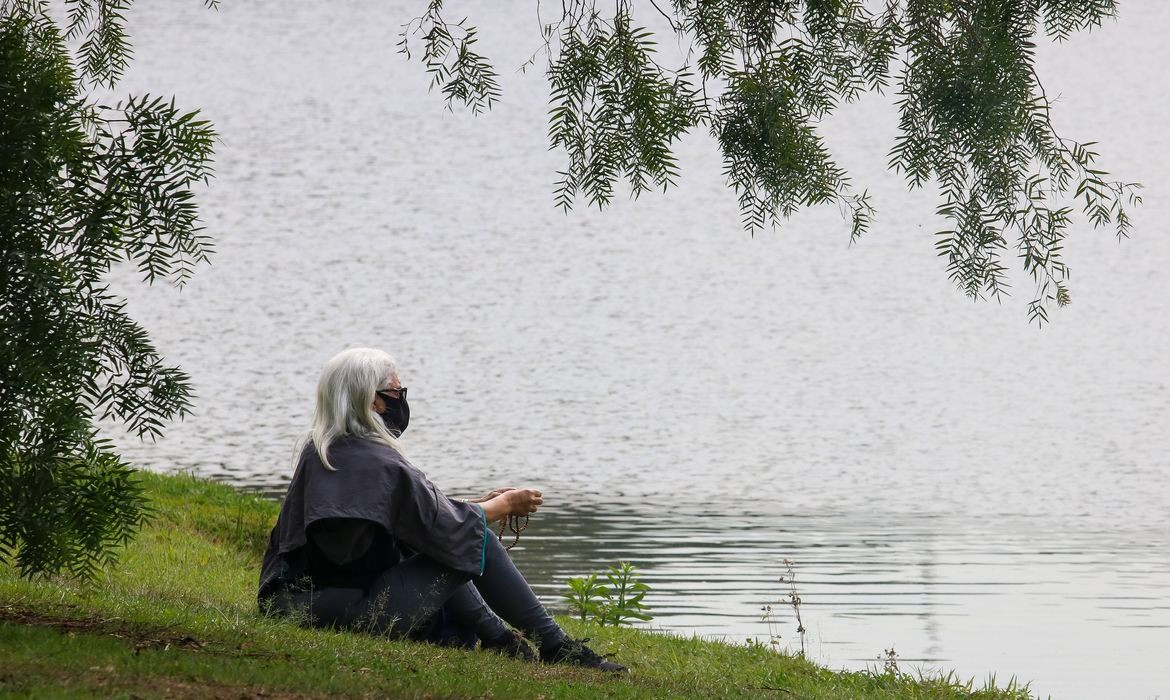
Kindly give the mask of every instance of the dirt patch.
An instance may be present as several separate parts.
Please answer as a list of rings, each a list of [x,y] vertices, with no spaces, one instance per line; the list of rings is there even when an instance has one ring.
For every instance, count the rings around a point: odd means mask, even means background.
[[[135,699],[160,698],[227,700],[309,700],[326,696],[276,691],[257,686],[234,685],[204,680],[185,680],[164,676],[154,676],[148,677],[120,675],[112,665],[95,666],[80,672],[72,672],[63,668],[52,673],[39,675],[34,686],[43,690],[45,685],[56,686],[57,690],[84,689],[87,695],[116,695]],[[27,692],[29,678],[0,674],[0,695],[5,689],[18,690],[23,686]]]
[[[279,700],[307,700],[324,696],[273,691],[258,687],[248,686],[237,686],[205,681],[186,681],[164,676],[152,677],[148,685],[142,683],[142,679],[111,676],[94,673],[92,672],[84,677],[84,681],[88,687],[124,694],[131,698],[161,698],[228,700],[250,700],[254,699]]]
[[[123,640],[133,648],[136,654],[145,649],[169,650],[174,649],[223,655],[272,658],[289,656],[250,650],[250,642],[242,642],[234,648],[201,640],[189,635],[169,633],[169,628],[149,628],[131,624],[117,617],[108,618],[60,617],[9,607],[0,607],[0,622],[52,628],[64,633],[77,634],[105,635]]]
[[[122,675],[112,663],[81,669],[71,669],[66,666],[57,667],[48,675],[62,688],[79,687],[98,692],[123,695],[133,698],[194,698],[220,700],[266,699],[271,700],[301,700],[324,697],[320,695],[271,690],[260,686],[233,685],[207,680],[187,680],[159,675],[148,677]],[[127,623],[119,618],[74,618],[56,617],[28,610],[0,606],[0,622],[49,628],[70,635],[107,636],[122,640],[137,654],[144,650],[174,650],[242,657],[291,658],[286,654],[275,654],[248,650],[249,642],[244,642],[234,648],[198,639],[190,635],[170,633],[166,628],[149,629]],[[0,672],[0,696],[6,687],[12,689],[21,687],[29,679]]]

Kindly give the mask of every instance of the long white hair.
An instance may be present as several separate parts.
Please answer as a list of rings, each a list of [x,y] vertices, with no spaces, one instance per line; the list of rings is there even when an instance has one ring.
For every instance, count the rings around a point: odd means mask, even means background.
[[[303,451],[305,442],[311,442],[327,470],[336,470],[328,460],[328,450],[333,441],[343,436],[352,435],[384,444],[400,452],[400,443],[386,428],[381,417],[373,410],[375,391],[387,387],[397,368],[395,360],[384,351],[372,348],[358,347],[344,350],[328,360],[322,370],[317,386],[316,407],[310,431],[301,444],[298,455]]]

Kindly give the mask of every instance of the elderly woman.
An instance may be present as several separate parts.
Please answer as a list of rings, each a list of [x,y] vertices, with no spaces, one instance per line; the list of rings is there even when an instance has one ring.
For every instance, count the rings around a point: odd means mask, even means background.
[[[499,489],[471,502],[448,498],[402,455],[399,438],[409,423],[409,406],[393,358],[378,349],[356,348],[339,353],[326,364],[319,380],[315,414],[262,564],[258,597],[261,609],[268,614],[295,616],[308,625],[341,628],[447,644],[482,647],[527,660],[536,658],[526,639],[538,644],[540,660],[620,672],[626,668],[603,659],[580,641],[568,637],[550,617],[491,530],[489,522],[534,513],[542,503],[541,492],[531,489]],[[524,635],[507,628],[505,621]]]

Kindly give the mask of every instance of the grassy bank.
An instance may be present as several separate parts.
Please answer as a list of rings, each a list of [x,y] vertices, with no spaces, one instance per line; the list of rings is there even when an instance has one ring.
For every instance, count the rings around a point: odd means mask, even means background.
[[[277,511],[277,504],[240,493],[229,487],[182,476],[141,475],[157,514],[124,554],[120,566],[87,585],[66,579],[31,582],[18,578],[13,570],[0,566],[0,697],[277,697],[357,696],[550,698],[583,697],[966,698],[1030,698],[1025,689],[976,690],[948,679],[917,679],[898,674],[839,673],[760,647],[737,646],[626,629],[598,628],[571,620],[561,620],[573,635],[591,637],[591,645],[632,668],[630,675],[616,678],[587,670],[526,664],[484,652],[467,652],[353,634],[301,629],[291,624],[262,618],[255,610],[254,594],[259,559]]]

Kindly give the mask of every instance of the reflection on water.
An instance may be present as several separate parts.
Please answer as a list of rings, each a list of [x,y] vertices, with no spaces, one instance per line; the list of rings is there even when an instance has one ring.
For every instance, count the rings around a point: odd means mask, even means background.
[[[242,486],[281,491],[322,362],[351,343],[383,346],[399,358],[413,408],[407,456],[450,493],[479,493],[501,485],[536,485],[548,497],[514,554],[550,605],[567,578],[629,558],[646,572],[658,627],[737,640],[769,634],[759,608],[779,600],[777,630],[790,648],[797,642],[779,581],[785,557],[795,561],[811,656],[834,667],[862,668],[892,646],[902,659],[978,677],[1017,675],[1058,698],[1170,697],[1163,650],[1170,648],[1170,327],[1166,131],[1169,3],[1122,3],[1120,22],[1038,55],[1050,96],[1059,94],[1058,125],[1071,139],[1096,139],[1109,169],[1149,187],[1130,242],[1078,229],[1066,244],[1075,302],[1042,332],[1025,324],[1028,279],[1005,305],[972,305],[952,290],[932,246],[934,195],[910,192],[884,168],[898,118],[883,99],[865,99],[823,126],[827,142],[879,208],[873,232],[852,248],[836,210],[800,214],[780,232],[746,236],[711,140],[699,132],[679,143],[680,187],[603,211],[556,212],[550,193],[562,156],[546,151],[547,84],[514,71],[540,43],[532,0],[499,0],[478,19],[481,47],[497,60],[505,99],[483,118],[444,113],[423,69],[396,54],[394,31],[424,8],[417,0],[383,2],[239,0],[212,12],[189,0],[137,3],[129,19],[137,57],[121,91],[175,94],[181,106],[201,106],[222,135],[215,182],[200,200],[219,253],[183,291],[142,287],[124,270],[110,280],[164,352],[195,378],[197,412],[153,445],[110,433],[133,463],[159,470],[185,469]]]

